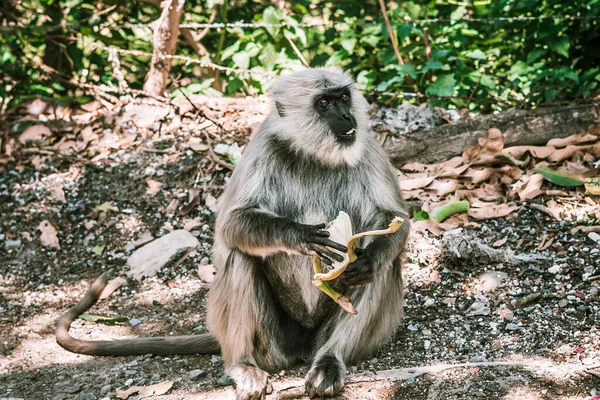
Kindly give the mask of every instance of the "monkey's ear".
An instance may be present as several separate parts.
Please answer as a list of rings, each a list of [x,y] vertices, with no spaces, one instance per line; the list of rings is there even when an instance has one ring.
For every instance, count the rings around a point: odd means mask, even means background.
[[[275,103],[276,107],[276,108],[280,117],[285,117],[285,109],[281,103],[277,102]]]

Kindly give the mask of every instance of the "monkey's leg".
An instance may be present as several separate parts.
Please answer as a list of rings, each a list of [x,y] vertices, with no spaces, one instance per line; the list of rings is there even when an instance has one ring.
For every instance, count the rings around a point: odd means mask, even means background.
[[[306,389],[310,397],[331,397],[340,393],[344,383],[344,377],[347,364],[366,357],[372,354],[393,336],[401,320],[403,313],[403,292],[400,260],[396,259],[388,269],[380,272],[372,283],[360,288],[353,289],[349,296],[357,311],[358,315],[352,315],[340,309],[336,309],[335,313],[324,323],[317,336],[317,351],[310,370],[306,377]]]
[[[263,399],[269,386],[268,373],[263,369],[272,370],[283,368],[296,359],[298,354],[307,353],[308,347],[306,329],[301,327],[287,316],[276,301],[263,270],[262,258],[247,255],[237,250],[232,250],[223,269],[218,271],[215,279],[211,285],[208,300],[208,324],[210,330],[220,343],[227,373],[236,383],[237,399]]]

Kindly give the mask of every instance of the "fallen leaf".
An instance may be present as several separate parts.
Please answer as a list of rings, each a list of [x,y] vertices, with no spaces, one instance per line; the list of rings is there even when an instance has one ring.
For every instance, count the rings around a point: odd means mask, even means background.
[[[214,276],[216,272],[216,270],[214,266],[209,264],[203,264],[205,265],[200,265],[198,268],[198,274],[201,280],[207,283],[211,283],[214,279]]]
[[[515,158],[520,159],[524,154],[529,153],[536,158],[544,159],[550,156],[556,149],[551,146],[515,146],[506,148],[501,152]]]
[[[188,143],[189,148],[196,152],[203,152],[208,150],[209,146],[201,142],[200,138],[195,137],[191,137]]]
[[[106,202],[99,205],[94,208],[94,212],[97,213],[106,212],[104,213],[115,212],[119,212],[119,208],[113,205],[109,202]]]
[[[477,144],[469,147],[463,153],[462,158],[465,163],[486,160],[493,159],[495,155],[501,152],[504,146],[504,140],[501,131],[495,128],[488,129],[488,134],[487,138],[479,138]]]
[[[555,138],[548,141],[547,144],[548,146],[552,146],[556,148],[561,148],[566,147],[570,145],[573,145],[596,142],[599,138],[594,135],[583,132],[585,133],[576,134],[569,136],[565,138]]]
[[[116,290],[126,283],[125,279],[121,277],[116,277],[108,282],[106,286],[104,288],[99,297],[99,301],[107,298]]]
[[[504,217],[517,210],[518,210],[518,206],[506,204],[494,205],[489,204],[487,207],[477,208],[473,207],[468,210],[468,215],[475,219],[481,220]]]
[[[519,198],[523,201],[523,200],[532,199],[538,196],[544,192],[541,189],[542,184],[544,179],[544,176],[540,174],[534,174],[524,183],[518,191]]]
[[[490,168],[483,168],[479,169],[475,168],[470,168],[461,176],[471,179],[471,180],[473,184],[477,184],[487,180],[491,175],[492,171]]]
[[[457,189],[458,185],[458,181],[453,179],[449,180],[441,180],[435,179],[427,188],[427,189],[435,191],[437,196],[443,196],[447,194],[452,193]]]
[[[66,197],[63,189],[61,184],[55,181],[50,184],[49,188],[50,194],[49,198],[55,201],[60,202],[66,203]]]
[[[497,240],[493,243],[492,242],[492,247],[496,248],[500,247],[505,244],[508,240],[508,236],[506,236],[502,238]]]
[[[116,397],[120,399],[126,399],[133,394],[138,393],[137,399],[145,398],[152,396],[157,396],[165,394],[170,390],[173,385],[173,381],[167,381],[148,386],[133,386],[126,390],[116,390]]]
[[[153,196],[160,192],[161,188],[163,185],[163,183],[155,180],[150,179],[146,181],[148,185],[148,187],[145,192],[151,196]]]
[[[423,177],[421,178],[412,179],[404,180],[400,180],[400,185],[402,189],[402,190],[411,191],[411,190],[423,188],[429,185],[436,178],[432,177]]]
[[[202,225],[202,221],[200,217],[197,217],[193,219],[184,219],[184,222],[183,229],[187,231],[190,231],[195,228],[201,225]]]
[[[584,185],[586,190],[585,193],[589,195],[595,195],[599,196],[600,194],[600,177],[596,178],[591,178],[586,180]]]
[[[565,187],[571,187],[580,186],[584,185],[584,181],[577,176],[570,174],[566,172],[558,171],[553,170],[547,167],[540,167],[535,169],[535,172],[544,176],[545,179],[557,185]]]
[[[448,224],[440,223],[432,219],[428,219],[426,220],[416,221],[410,224],[410,228],[415,232],[423,232],[428,231],[432,233],[433,235],[438,236],[444,232],[454,227]]]
[[[57,235],[57,231],[49,221],[45,220],[38,225],[37,229],[41,231],[41,236],[40,238],[42,245],[57,248],[55,249],[60,249],[59,241]]]
[[[205,199],[205,204],[208,209],[213,212],[216,212],[217,210],[217,199],[213,196],[211,194],[207,194],[207,195]]]
[[[29,141],[36,141],[43,140],[46,136],[51,136],[52,132],[46,125],[42,124],[37,124],[27,128],[19,137],[19,143],[25,144]]]

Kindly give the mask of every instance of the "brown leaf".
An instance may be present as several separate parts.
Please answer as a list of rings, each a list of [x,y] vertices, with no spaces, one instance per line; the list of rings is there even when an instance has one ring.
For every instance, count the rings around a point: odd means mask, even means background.
[[[197,218],[189,219],[184,219],[184,224],[183,229],[189,231],[201,225],[202,225],[202,221],[200,217],[195,217]]]
[[[514,205],[505,204],[495,205],[491,204],[486,207],[480,208],[471,207],[468,212],[469,216],[475,219],[481,220],[504,217],[519,209]]]
[[[99,297],[99,300],[103,300],[107,298],[116,290],[126,283],[125,279],[121,277],[117,277],[109,281],[101,293]]]
[[[540,159],[544,159],[550,156],[556,149],[551,146],[512,146],[514,147],[505,148],[501,153],[507,154],[514,157],[518,159],[522,158],[523,155],[528,152],[533,156]]]
[[[150,179],[146,181],[148,185],[148,187],[145,192],[151,196],[155,196],[158,192],[159,193],[163,184],[164,183]]]
[[[438,236],[442,233],[447,230],[452,229],[452,227],[445,223],[438,223],[437,221],[430,219],[425,220],[417,221],[411,223],[411,229],[415,232],[423,232],[428,231],[432,233],[433,235]]]
[[[569,136],[565,138],[555,138],[548,141],[547,144],[548,146],[552,146],[556,148],[561,148],[566,147],[570,145],[574,145],[594,142],[598,140],[598,137],[589,133],[585,133],[576,134]]]
[[[523,200],[532,199],[538,196],[544,192],[541,189],[544,179],[543,175],[539,174],[534,174],[524,183],[518,191],[519,198],[523,201]]]
[[[207,208],[213,212],[216,212],[217,210],[217,199],[213,196],[211,194],[207,194],[206,198],[205,199],[205,204]]]
[[[19,137],[19,142],[23,144],[29,141],[34,141],[43,140],[46,136],[51,136],[52,132],[46,125],[42,124],[37,124],[27,128]]]
[[[492,247],[496,248],[500,247],[506,243],[508,239],[508,236],[506,236],[502,238],[495,241],[492,245]]]
[[[57,248],[55,249],[60,249],[59,241],[57,235],[57,231],[49,221],[45,220],[38,225],[37,229],[42,233],[40,238],[42,245]]]
[[[126,390],[116,390],[116,397],[120,399],[126,399],[133,394],[138,393],[137,399],[145,398],[152,396],[157,396],[165,394],[170,390],[173,385],[172,380],[163,382],[148,386],[133,386]]]
[[[473,184],[477,184],[487,180],[491,176],[492,170],[489,168],[470,168],[461,176],[471,179]]]
[[[462,158],[465,163],[484,160],[491,159],[497,154],[501,152],[504,146],[504,140],[501,131],[495,128],[489,128],[487,138],[479,138],[478,143],[466,149],[463,153]]]
[[[585,233],[596,232],[600,232],[600,225],[593,225],[591,226],[578,226],[571,229],[570,232],[573,236],[574,235],[580,231]]]
[[[420,178],[404,180],[400,180],[400,186],[402,190],[409,191],[411,190],[423,188],[429,185],[434,179],[434,177],[422,177]]]
[[[436,192],[437,196],[443,196],[447,194],[452,193],[456,191],[458,185],[458,181],[453,179],[451,180],[441,180],[435,179],[426,189],[430,189]]]
[[[189,148],[198,153],[201,152],[207,151],[209,148],[209,146],[201,142],[200,138],[195,137],[191,137],[188,143]]]
[[[50,195],[49,197],[53,200],[59,202],[65,203],[66,201],[66,197],[63,189],[61,184],[59,182],[53,181],[49,186]]]

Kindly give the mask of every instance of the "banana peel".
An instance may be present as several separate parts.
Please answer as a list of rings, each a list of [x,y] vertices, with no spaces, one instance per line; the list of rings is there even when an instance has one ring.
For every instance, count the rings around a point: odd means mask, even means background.
[[[323,269],[320,259],[313,257],[313,263],[314,273],[312,284],[333,299],[344,310],[352,314],[358,314],[349,298],[332,289],[327,282],[340,276],[346,269],[350,263],[354,262],[357,258],[355,250],[356,241],[361,238],[368,236],[377,236],[390,234],[396,232],[402,225],[404,221],[401,217],[394,217],[386,229],[362,232],[357,234],[352,234],[352,226],[350,218],[347,213],[341,211],[336,219],[329,223],[326,229],[330,234],[329,239],[341,244],[345,244],[349,251],[343,254],[345,260],[341,261],[335,261],[330,269],[326,273]]]

